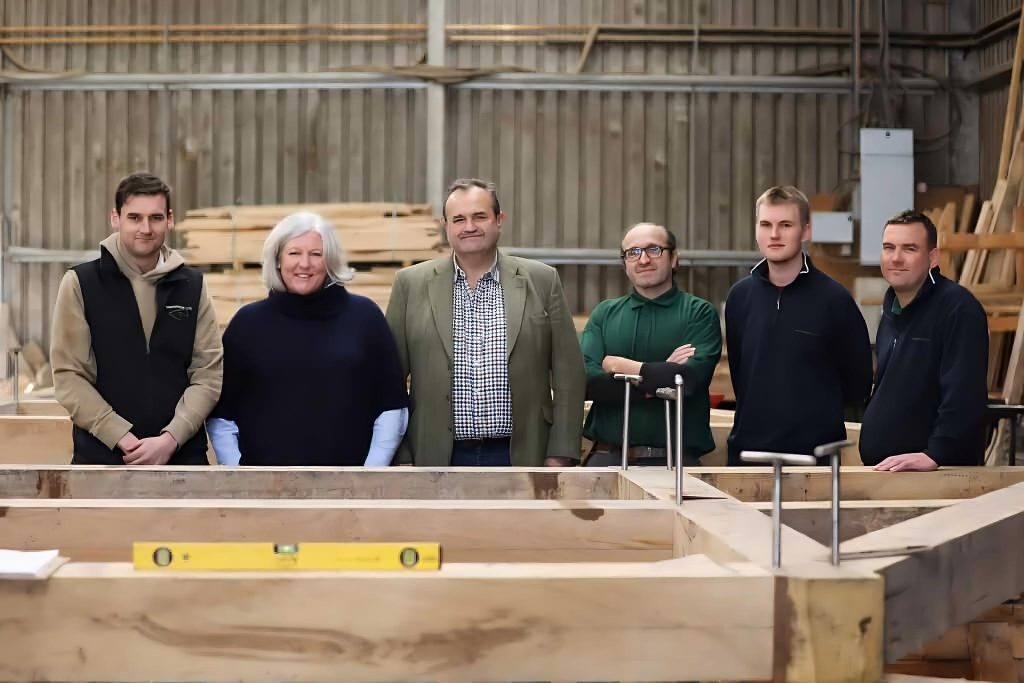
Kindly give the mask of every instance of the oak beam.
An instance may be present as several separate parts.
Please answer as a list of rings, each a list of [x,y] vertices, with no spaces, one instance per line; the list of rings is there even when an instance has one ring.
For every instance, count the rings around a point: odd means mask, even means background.
[[[936,500],[873,500],[865,501],[861,500],[843,501],[841,505],[840,526],[840,540],[845,541],[960,502],[956,499],[940,499]],[[824,545],[831,545],[831,501],[800,501],[783,503],[782,523]],[[770,517],[772,509],[772,503],[747,503]]]
[[[841,476],[841,500],[882,500],[955,499],[973,498],[1024,481],[1024,467],[945,467],[933,472],[879,472],[865,466],[843,466]],[[689,468],[687,472],[729,495],[746,502],[771,502],[773,480],[771,468],[746,467]],[[791,467],[785,469],[783,475],[783,501],[830,501],[831,491],[831,475],[829,467]]]
[[[881,577],[819,562],[810,562],[802,565],[785,567],[776,574],[775,603],[775,650],[772,680],[796,683],[816,683],[822,681],[841,683],[876,683],[883,672],[883,627],[885,619],[884,587]]]
[[[72,454],[72,423],[68,416],[38,415],[2,415],[0,419],[0,464],[66,465],[70,463]]]
[[[766,680],[772,676],[772,577],[749,565],[720,566],[701,556],[656,563],[535,565],[447,565],[439,571],[410,574],[374,572],[140,574],[124,564],[70,563],[45,582],[0,582],[0,642],[18,657],[0,657],[0,680],[108,680],[244,681],[545,680]]]
[[[619,491],[618,471],[581,468],[395,468],[265,467],[226,468],[222,467],[33,466],[0,466],[0,495],[10,498],[164,498],[187,499],[215,498],[300,499],[331,498],[343,499],[464,500],[562,500],[617,499]]]
[[[844,566],[878,573],[884,578],[886,600],[885,661],[893,662],[918,650],[953,627],[967,623],[1002,602],[1024,593],[1024,488],[1024,484],[1017,484],[848,541],[840,546],[844,556],[882,554],[887,556],[845,561]]]
[[[673,558],[674,509],[667,504],[620,501],[340,501],[328,500],[190,500],[0,499],[0,547],[24,550],[58,549],[73,561],[102,562],[130,562],[132,544],[137,541],[330,542],[388,542],[411,541],[440,543],[445,562],[562,562],[656,561]]]

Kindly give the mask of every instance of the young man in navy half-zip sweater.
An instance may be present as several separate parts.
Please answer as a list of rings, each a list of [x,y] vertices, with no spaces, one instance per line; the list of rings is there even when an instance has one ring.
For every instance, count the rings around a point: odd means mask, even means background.
[[[763,193],[756,202],[756,241],[764,259],[729,291],[725,311],[728,360],[737,403],[733,428],[729,438],[728,464],[740,465],[743,450],[811,454],[817,445],[845,439],[844,408],[862,406],[870,391],[872,368],[870,343],[864,318],[847,290],[813,266],[802,250],[802,242],[811,238],[810,207],[805,195],[793,186],[774,186]]]
[[[985,451],[985,413],[987,397],[988,330],[983,307],[968,290],[942,276],[938,271],[937,230],[928,216],[908,210],[888,220],[883,235],[881,270],[890,287],[885,296],[876,341],[878,359],[874,390],[863,419],[860,447],[862,461],[880,471],[929,471],[943,465],[979,465]]]

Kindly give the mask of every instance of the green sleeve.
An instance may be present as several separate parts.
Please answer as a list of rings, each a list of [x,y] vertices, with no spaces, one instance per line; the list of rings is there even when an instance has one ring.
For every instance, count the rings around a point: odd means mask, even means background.
[[[686,335],[686,342],[694,346],[696,351],[694,356],[687,361],[687,365],[692,367],[699,381],[705,385],[710,385],[715,368],[720,358],[722,349],[722,340],[720,320],[716,309],[709,302],[702,302],[695,309],[690,329]]]

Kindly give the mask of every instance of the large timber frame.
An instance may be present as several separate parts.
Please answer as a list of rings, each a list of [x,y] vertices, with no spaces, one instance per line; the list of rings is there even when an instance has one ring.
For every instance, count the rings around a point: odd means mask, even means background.
[[[965,468],[926,473],[878,473],[862,467],[843,468],[843,562],[834,568],[828,551],[830,474],[823,468],[791,468],[784,475],[783,567],[771,570],[770,472],[762,468],[693,468],[684,477],[684,503],[674,505],[674,474],[664,469],[549,469],[125,468],[0,466],[0,548],[59,549],[72,560],[44,582],[0,581],[0,680],[99,681],[379,681],[668,680],[880,681],[884,667],[1024,591],[1024,468]],[[347,572],[137,574],[128,565],[132,542],[145,540],[434,541],[441,543],[446,564],[436,573]]]

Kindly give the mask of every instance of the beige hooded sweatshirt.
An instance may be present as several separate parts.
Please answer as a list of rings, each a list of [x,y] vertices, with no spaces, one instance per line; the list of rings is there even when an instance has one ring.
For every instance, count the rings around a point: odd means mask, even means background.
[[[75,425],[89,432],[111,449],[132,429],[132,424],[116,413],[95,387],[97,372],[95,356],[92,349],[91,332],[85,317],[83,296],[77,274],[70,269],[61,280],[56,300],[51,339],[51,355],[56,399],[69,413]],[[177,404],[174,417],[164,428],[180,446],[197,433],[216,404],[221,390],[223,366],[223,352],[220,333],[204,279],[199,302],[197,323],[191,363],[188,371],[190,383]],[[114,258],[120,270],[131,282],[148,344],[156,317],[156,283],[185,262],[183,256],[164,244],[158,266],[145,274],[141,272],[133,259],[122,252],[118,234],[114,232],[101,242]]]

